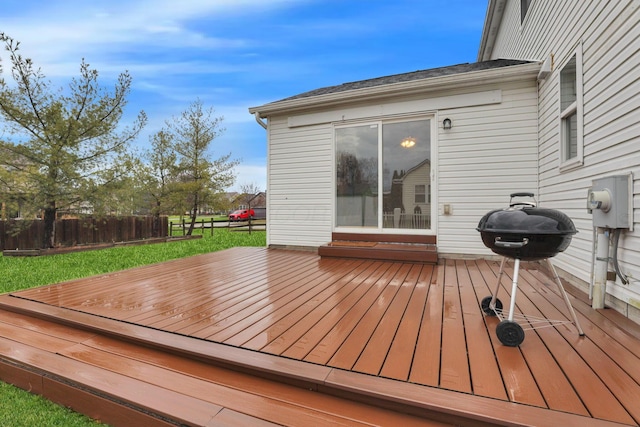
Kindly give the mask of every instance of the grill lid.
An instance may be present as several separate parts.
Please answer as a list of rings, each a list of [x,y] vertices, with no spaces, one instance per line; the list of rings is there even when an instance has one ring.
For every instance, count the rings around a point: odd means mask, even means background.
[[[500,234],[524,234],[571,235],[577,232],[571,219],[563,213],[557,210],[527,206],[516,208],[512,207],[490,211],[482,217],[476,230],[482,232],[488,232]]]

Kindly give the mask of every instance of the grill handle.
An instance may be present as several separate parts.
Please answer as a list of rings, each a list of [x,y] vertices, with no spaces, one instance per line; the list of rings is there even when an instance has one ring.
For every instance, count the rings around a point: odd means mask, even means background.
[[[529,192],[517,192],[515,193],[511,193],[510,196],[510,207],[521,206],[535,207],[537,203],[534,194]],[[521,197],[525,197],[532,198],[533,202],[529,201],[523,202],[525,201],[515,202],[512,200],[515,198],[519,198]]]
[[[512,242],[504,241],[500,240],[500,237],[497,237],[494,242],[496,247],[503,248],[508,248],[506,249],[512,248],[514,249],[523,247],[529,243],[529,239],[527,238],[522,238],[524,239],[520,242]]]
[[[534,194],[529,192],[518,192],[514,193],[511,193],[510,196],[511,198],[518,197],[529,197],[533,198],[534,196]]]

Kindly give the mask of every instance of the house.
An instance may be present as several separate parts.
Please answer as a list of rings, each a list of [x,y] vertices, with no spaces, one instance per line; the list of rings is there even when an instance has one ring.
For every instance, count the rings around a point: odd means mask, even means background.
[[[588,190],[613,177],[624,177],[628,188],[612,200],[613,207],[624,205],[623,221],[612,226],[611,240],[619,239],[610,245],[609,258],[617,260],[618,268],[611,262],[604,266],[605,272],[619,270],[614,280],[606,280],[607,304],[640,323],[640,233],[633,225],[639,211],[636,205],[640,191],[636,180],[640,172],[640,38],[640,3],[630,0],[601,2],[520,0],[491,0],[489,4],[477,61],[499,58],[532,58],[542,63],[538,79],[538,176],[537,191],[539,202],[545,206],[562,210],[572,218],[579,231],[566,253],[561,254],[554,263],[586,290],[594,267],[594,241],[606,249],[602,258],[606,258],[607,238],[595,237],[594,228],[601,213],[595,210],[590,214],[585,207]]]
[[[228,193],[231,208],[230,211],[246,209],[252,208],[255,212],[255,218],[262,219],[266,218],[266,192],[259,192],[255,194],[239,193],[235,192],[233,193]]]
[[[640,120],[639,19],[638,3],[630,0],[604,2],[513,0],[490,0],[477,62],[388,76],[322,88],[249,109],[267,130],[267,206],[269,211],[267,244],[271,247],[322,247],[338,233],[403,237],[434,236],[441,257],[486,256],[493,254],[483,245],[476,228],[481,217],[490,210],[508,205],[511,192],[533,192],[540,206],[561,210],[573,220],[579,232],[568,249],[553,259],[561,274],[581,289],[588,290],[594,268],[596,232],[592,214],[587,211],[588,191],[601,178],[626,174],[633,190],[629,192],[629,226],[609,235],[619,236],[615,253],[611,244],[611,259],[615,258],[620,275],[606,283],[607,303],[640,323],[640,252],[639,231],[633,230],[633,199],[639,191],[632,178],[640,173]],[[387,220],[386,215],[416,213],[416,201],[424,187],[424,198],[431,201],[418,209],[428,220],[411,227],[401,226],[407,222]],[[394,187],[401,184],[414,192],[393,197]],[[429,165],[428,173],[411,172],[422,164]],[[612,262],[604,270],[615,271]]]

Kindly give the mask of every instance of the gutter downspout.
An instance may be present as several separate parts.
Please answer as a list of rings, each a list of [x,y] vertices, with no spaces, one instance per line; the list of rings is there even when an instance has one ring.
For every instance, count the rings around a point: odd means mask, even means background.
[[[267,124],[262,121],[260,117],[258,112],[255,112],[254,115],[256,122],[262,127],[266,130],[267,128]]]

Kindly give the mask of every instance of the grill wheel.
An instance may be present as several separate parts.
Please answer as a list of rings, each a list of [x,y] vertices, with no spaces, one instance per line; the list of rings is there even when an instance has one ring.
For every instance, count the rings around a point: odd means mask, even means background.
[[[496,328],[496,334],[501,343],[506,346],[515,347],[519,345],[524,341],[525,335],[523,328],[517,323],[513,321],[507,320],[502,320]]]
[[[503,306],[502,302],[496,298],[495,305],[495,310],[490,307],[491,299],[492,301],[492,296],[488,296],[483,298],[481,302],[481,307],[483,311],[486,315],[492,316],[496,316],[502,312]]]

